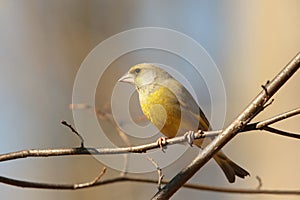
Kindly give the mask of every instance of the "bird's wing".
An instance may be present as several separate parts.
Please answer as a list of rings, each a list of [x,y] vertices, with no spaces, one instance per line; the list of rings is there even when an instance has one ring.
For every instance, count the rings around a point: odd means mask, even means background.
[[[165,81],[163,85],[171,90],[176,96],[180,104],[182,116],[183,125],[186,130],[186,131],[198,129],[204,130],[209,130],[209,123],[203,112],[198,105],[192,96],[188,91],[181,83],[176,80],[172,78],[170,78]]]

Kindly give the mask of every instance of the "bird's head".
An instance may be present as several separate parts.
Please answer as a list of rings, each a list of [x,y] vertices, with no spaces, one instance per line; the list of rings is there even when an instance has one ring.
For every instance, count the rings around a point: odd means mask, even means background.
[[[170,77],[170,75],[165,71],[157,66],[153,64],[147,63],[141,63],[143,64],[138,64],[130,68],[130,70],[117,81],[130,83],[134,85],[138,88],[140,88],[144,86],[153,84],[158,83],[160,83],[166,79]]]

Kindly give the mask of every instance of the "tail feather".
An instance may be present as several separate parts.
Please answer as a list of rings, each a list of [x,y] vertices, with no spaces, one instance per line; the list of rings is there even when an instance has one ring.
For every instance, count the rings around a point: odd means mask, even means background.
[[[241,178],[245,178],[246,176],[250,175],[248,172],[239,166],[231,160],[223,153],[220,150],[214,157],[215,160],[219,166],[220,166],[229,182],[231,183],[235,182],[235,176],[237,176]]]

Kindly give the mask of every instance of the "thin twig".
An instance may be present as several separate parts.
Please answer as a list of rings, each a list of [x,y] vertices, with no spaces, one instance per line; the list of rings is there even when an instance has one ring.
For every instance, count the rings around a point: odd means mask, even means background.
[[[130,140],[126,134],[116,123],[113,117],[111,112],[108,111],[107,106],[109,104],[105,104],[105,105],[102,110],[98,109],[95,108],[95,107],[85,104],[70,104],[69,108],[73,110],[78,109],[88,109],[96,114],[97,117],[102,120],[105,120],[111,124],[114,129],[115,127],[115,129],[123,142],[124,142],[126,146],[131,146]],[[124,154],[124,165],[123,172],[121,172],[121,176],[124,176],[126,173],[128,162],[128,155],[126,154]]]
[[[84,140],[80,133],[79,133],[72,127],[73,126],[67,123],[67,122],[63,120],[62,122],[61,120],[61,124],[67,127],[74,133],[78,136],[81,142],[81,148],[84,148]]]
[[[290,117],[300,114],[300,108],[296,108],[296,109],[291,110],[287,112],[283,113],[279,115],[277,115],[273,117],[258,123],[257,123],[256,127],[259,129],[266,126],[273,124],[279,121],[281,121]]]
[[[300,134],[292,133],[284,131],[270,127],[268,126],[266,126],[262,128],[264,130],[271,133],[275,133],[279,135],[285,136],[297,139],[300,139]]]
[[[106,167],[103,167],[103,168],[97,177],[93,180],[89,182],[84,183],[74,184],[74,189],[80,188],[84,188],[89,187],[95,185],[95,183],[97,183],[105,173],[106,171]]]
[[[262,109],[263,110],[269,106],[272,105],[273,101],[274,103],[274,99],[270,99],[272,100],[266,102]]]
[[[158,175],[158,190],[162,189],[161,188],[161,184],[164,176],[162,172],[162,170],[156,162],[149,156],[147,156],[147,158],[156,168]]]

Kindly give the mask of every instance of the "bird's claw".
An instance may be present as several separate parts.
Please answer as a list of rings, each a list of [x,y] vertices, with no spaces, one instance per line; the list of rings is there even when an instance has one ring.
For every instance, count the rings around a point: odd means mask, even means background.
[[[164,152],[165,152],[164,149],[168,148],[165,146],[167,143],[167,138],[165,137],[160,137],[157,141],[158,145],[159,145],[161,150]]]
[[[189,131],[185,133],[184,136],[186,140],[191,147],[193,146],[193,143],[195,139],[194,135],[194,131]]]

